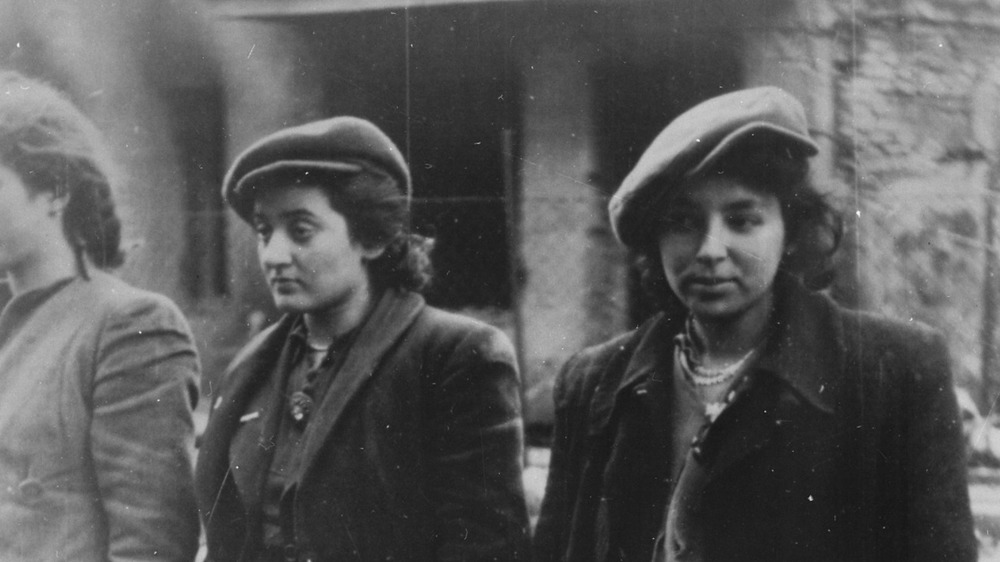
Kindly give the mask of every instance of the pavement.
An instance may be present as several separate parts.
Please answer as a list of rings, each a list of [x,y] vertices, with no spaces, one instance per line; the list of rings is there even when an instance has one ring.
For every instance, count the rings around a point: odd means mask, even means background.
[[[969,488],[970,502],[976,526],[976,534],[980,544],[979,562],[1000,562],[1000,470],[980,467],[970,470],[970,484]]]

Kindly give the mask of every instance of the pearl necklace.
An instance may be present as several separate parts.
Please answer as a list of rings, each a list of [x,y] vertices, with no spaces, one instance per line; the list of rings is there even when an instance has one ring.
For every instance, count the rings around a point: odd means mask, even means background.
[[[692,382],[698,386],[711,386],[723,383],[734,377],[747,362],[757,351],[759,347],[754,347],[736,361],[730,364],[720,368],[710,369],[697,364],[693,365],[688,365],[688,370]]]
[[[702,387],[714,386],[727,382],[738,374],[752,357],[761,349],[766,338],[760,341],[735,362],[720,368],[711,369],[702,366],[697,358],[698,352],[693,335],[694,330],[693,323],[693,317],[689,316],[686,321],[684,331],[677,335],[674,341],[682,367],[687,379],[697,386]]]

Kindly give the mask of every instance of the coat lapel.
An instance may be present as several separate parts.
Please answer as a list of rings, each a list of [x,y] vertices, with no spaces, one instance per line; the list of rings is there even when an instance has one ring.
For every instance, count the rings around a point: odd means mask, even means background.
[[[323,445],[327,440],[348,407],[374,375],[385,354],[410,326],[425,305],[422,297],[415,293],[387,290],[379,300],[371,315],[362,327],[354,343],[350,348],[341,367],[334,377],[314,418],[310,423],[302,458],[302,476],[308,472]]]
[[[836,309],[822,296],[809,294],[800,285],[783,286],[775,317],[778,329],[757,366],[756,379],[752,380],[744,394],[723,413],[705,436],[704,449],[712,458],[708,481],[715,479],[748,456],[768,446],[775,438],[782,424],[801,419],[801,408],[810,408],[818,415],[831,415],[834,411],[834,398],[843,360],[842,343],[835,319]]]
[[[263,400],[258,406],[261,420],[260,431],[255,446],[239,453],[240,473],[253,477],[247,486],[240,486],[246,505],[251,507],[251,511],[255,516],[259,515],[266,483],[274,453],[286,396],[284,390],[291,368],[292,360],[289,355],[291,347],[287,343],[289,329],[285,329],[280,340],[275,341],[273,351],[262,355],[277,360],[270,364],[257,366],[257,372],[267,372],[266,380],[258,380],[254,377],[248,377],[246,388],[239,411],[240,416],[258,414],[248,408],[261,385],[271,385],[269,391],[262,393]]]
[[[628,394],[636,394],[644,404],[654,397],[648,395],[649,389],[639,388],[652,378],[658,381],[669,381],[671,365],[669,358],[672,351],[672,338],[680,329],[683,324],[683,318],[671,318],[662,314],[651,319],[644,325],[638,329],[634,350],[621,371],[613,365],[603,374],[603,379],[596,389],[590,404],[589,421],[589,433],[593,436],[603,434],[612,421],[617,415],[622,403],[627,402]],[[616,373],[621,373],[617,380],[613,379]],[[623,352],[627,353],[623,346]]]
[[[227,479],[241,480],[235,475],[235,462],[229,454],[233,436],[262,384],[281,384],[273,381],[276,366],[280,361],[287,335],[294,322],[294,317],[284,317],[273,327],[265,331],[243,349],[233,361],[231,370],[226,374],[222,392],[212,398],[211,422],[200,450],[198,483],[203,497],[217,497]],[[261,481],[274,448],[256,445],[238,453],[239,474],[250,476],[251,481],[242,481],[238,488],[251,519],[259,517],[262,486]],[[262,419],[258,445],[273,440],[279,419],[281,392],[271,393],[260,415]],[[218,467],[202,477],[201,470],[212,470],[207,467]]]

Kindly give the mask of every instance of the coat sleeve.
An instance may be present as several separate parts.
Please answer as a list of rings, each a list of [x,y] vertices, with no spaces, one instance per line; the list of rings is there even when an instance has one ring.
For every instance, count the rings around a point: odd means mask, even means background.
[[[106,319],[102,331],[93,390],[93,415],[90,432],[90,446],[101,500],[107,517],[109,532],[108,558],[112,561],[191,561],[196,554],[199,528],[193,493],[192,469],[193,433],[192,411],[197,395],[196,380],[199,370],[198,359],[187,324],[174,305],[162,297],[145,296],[120,307]]]
[[[583,437],[580,433],[582,427],[578,422],[579,414],[570,395],[570,380],[576,372],[577,357],[575,356],[566,362],[556,379],[553,395],[555,407],[552,447],[546,489],[533,541],[535,562],[554,562],[562,559],[567,547],[568,537],[575,504],[575,494],[579,484],[579,464],[578,443]]]
[[[904,462],[905,480],[908,484],[909,519],[906,531],[908,546],[914,560],[958,561],[975,560],[977,555],[967,484],[967,466],[960,419],[949,364],[949,357],[944,338],[935,332],[922,338],[919,352],[910,355],[913,375],[904,389],[904,417],[907,425]]]
[[[466,331],[457,345],[447,353],[439,373],[435,375],[429,412],[430,423],[429,490],[436,514],[437,561],[494,560],[511,561],[528,559],[527,515],[522,484],[523,427],[518,376],[512,346],[501,332],[485,327],[477,327]]]

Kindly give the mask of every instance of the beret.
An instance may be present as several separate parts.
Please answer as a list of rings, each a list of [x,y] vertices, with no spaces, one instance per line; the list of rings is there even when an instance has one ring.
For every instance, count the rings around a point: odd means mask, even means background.
[[[381,172],[395,179],[401,194],[408,198],[411,194],[411,181],[408,167],[399,149],[386,134],[371,122],[357,117],[339,116],[279,130],[258,140],[236,157],[224,178],[222,188],[222,197],[244,221],[251,222],[253,207],[253,189],[262,186],[272,186],[268,182],[280,175],[294,174],[327,173],[357,174],[367,171]]]
[[[652,142],[626,177],[609,202],[610,221],[616,237],[626,246],[634,247],[642,244],[649,234],[650,210],[656,210],[655,202],[676,185],[706,169],[740,141],[752,137],[775,137],[799,146],[808,157],[818,153],[819,148],[810,137],[804,109],[798,100],[780,88],[767,86],[735,91],[712,98],[693,107],[674,119]]]

